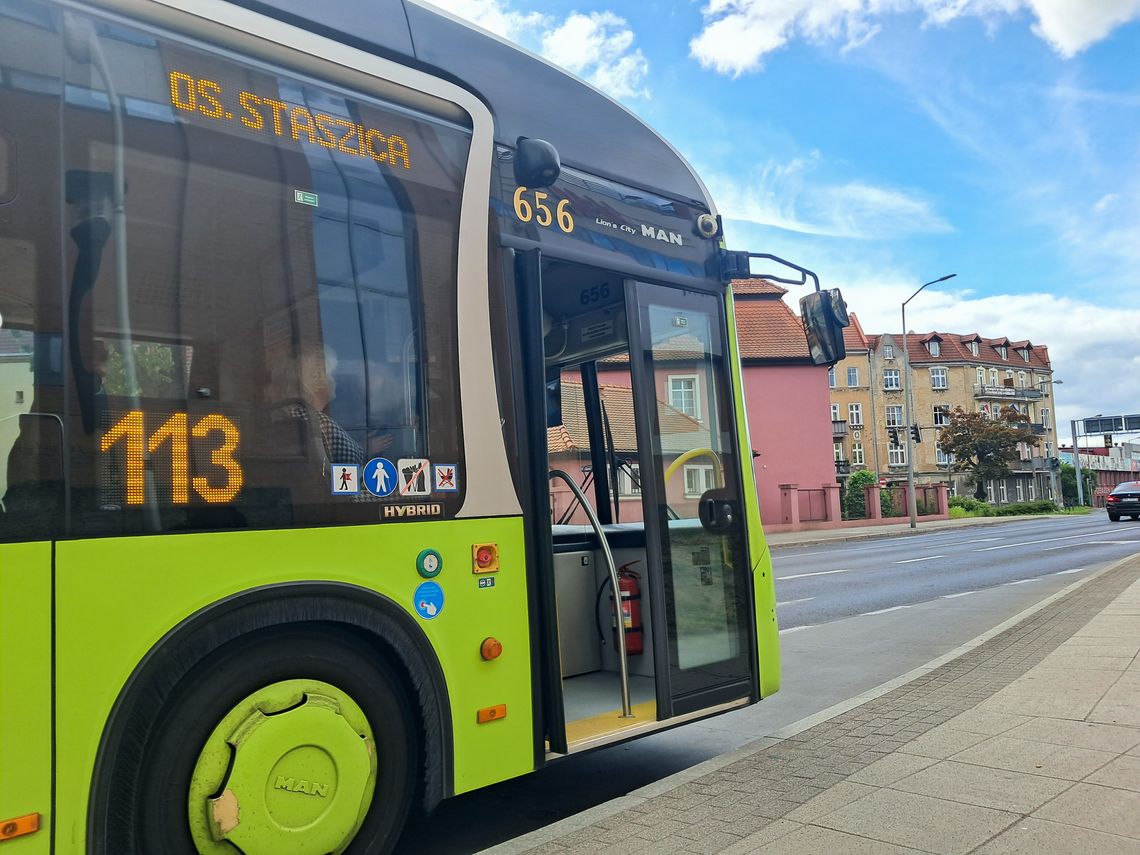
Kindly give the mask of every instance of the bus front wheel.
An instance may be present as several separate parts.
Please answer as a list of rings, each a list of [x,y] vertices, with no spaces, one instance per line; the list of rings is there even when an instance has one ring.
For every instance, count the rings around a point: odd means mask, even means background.
[[[419,758],[417,725],[400,680],[382,660],[350,633],[333,627],[318,626],[239,638],[190,670],[159,714],[142,765],[134,812],[138,851],[190,853],[205,855],[273,855],[286,851],[300,855],[388,852],[398,839],[415,793]]]

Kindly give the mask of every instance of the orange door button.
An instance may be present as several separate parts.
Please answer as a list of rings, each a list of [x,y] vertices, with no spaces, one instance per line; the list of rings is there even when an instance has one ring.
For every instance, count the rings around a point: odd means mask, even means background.
[[[477,711],[477,722],[481,724],[505,718],[507,713],[507,708],[505,704],[500,704],[495,706],[484,708]]]
[[[19,817],[0,821],[0,842],[31,834],[40,830],[41,822],[41,814],[33,813]],[[505,705],[502,713],[505,715]]]
[[[487,637],[482,641],[480,649],[480,654],[483,660],[490,661],[498,658],[503,652],[503,644],[494,637]]]
[[[472,548],[473,564],[473,573],[478,574],[498,572],[500,568],[499,561],[499,553],[497,544],[490,543],[474,544]]]

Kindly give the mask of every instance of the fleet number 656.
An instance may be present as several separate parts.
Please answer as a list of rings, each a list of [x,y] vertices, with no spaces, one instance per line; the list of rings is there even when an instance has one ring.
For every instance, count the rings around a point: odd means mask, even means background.
[[[574,220],[569,207],[570,199],[558,201],[553,211],[546,201],[551,198],[547,192],[532,190],[524,186],[519,186],[514,193],[513,198],[514,211],[519,222],[528,223],[534,220],[540,227],[551,227],[556,223],[558,228],[565,233],[572,233],[574,229]]]

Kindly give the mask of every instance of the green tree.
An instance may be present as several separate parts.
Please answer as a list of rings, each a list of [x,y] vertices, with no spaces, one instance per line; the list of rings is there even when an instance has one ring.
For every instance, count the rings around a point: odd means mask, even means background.
[[[985,499],[984,480],[1006,477],[1011,473],[1011,463],[1018,459],[1018,446],[1023,443],[1035,448],[1040,442],[1029,427],[1029,417],[1010,407],[1003,407],[999,415],[992,419],[979,412],[968,412],[957,406],[950,415],[949,424],[939,433],[938,446],[943,452],[953,456],[952,470],[969,474],[976,486],[974,497]]]
[[[1078,504],[1076,471],[1074,465],[1062,461],[1060,472],[1061,490],[1066,507],[1072,507]],[[1085,505],[1091,505],[1093,492],[1096,485],[1096,475],[1086,470],[1082,470],[1082,475]]]
[[[866,517],[865,486],[876,483],[878,477],[873,473],[866,470],[860,470],[854,472],[849,476],[845,487],[844,504],[845,515],[847,519],[862,519]]]

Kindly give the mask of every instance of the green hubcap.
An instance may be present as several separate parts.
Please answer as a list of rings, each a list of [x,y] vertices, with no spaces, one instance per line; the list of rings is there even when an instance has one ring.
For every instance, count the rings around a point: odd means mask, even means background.
[[[373,735],[362,711],[347,694],[324,682],[294,679],[264,687],[233,707],[211,734],[199,756],[190,785],[189,820],[193,837],[200,853],[233,855],[235,845],[246,855],[324,855],[342,852],[358,831],[371,802],[376,782],[377,768]]]

